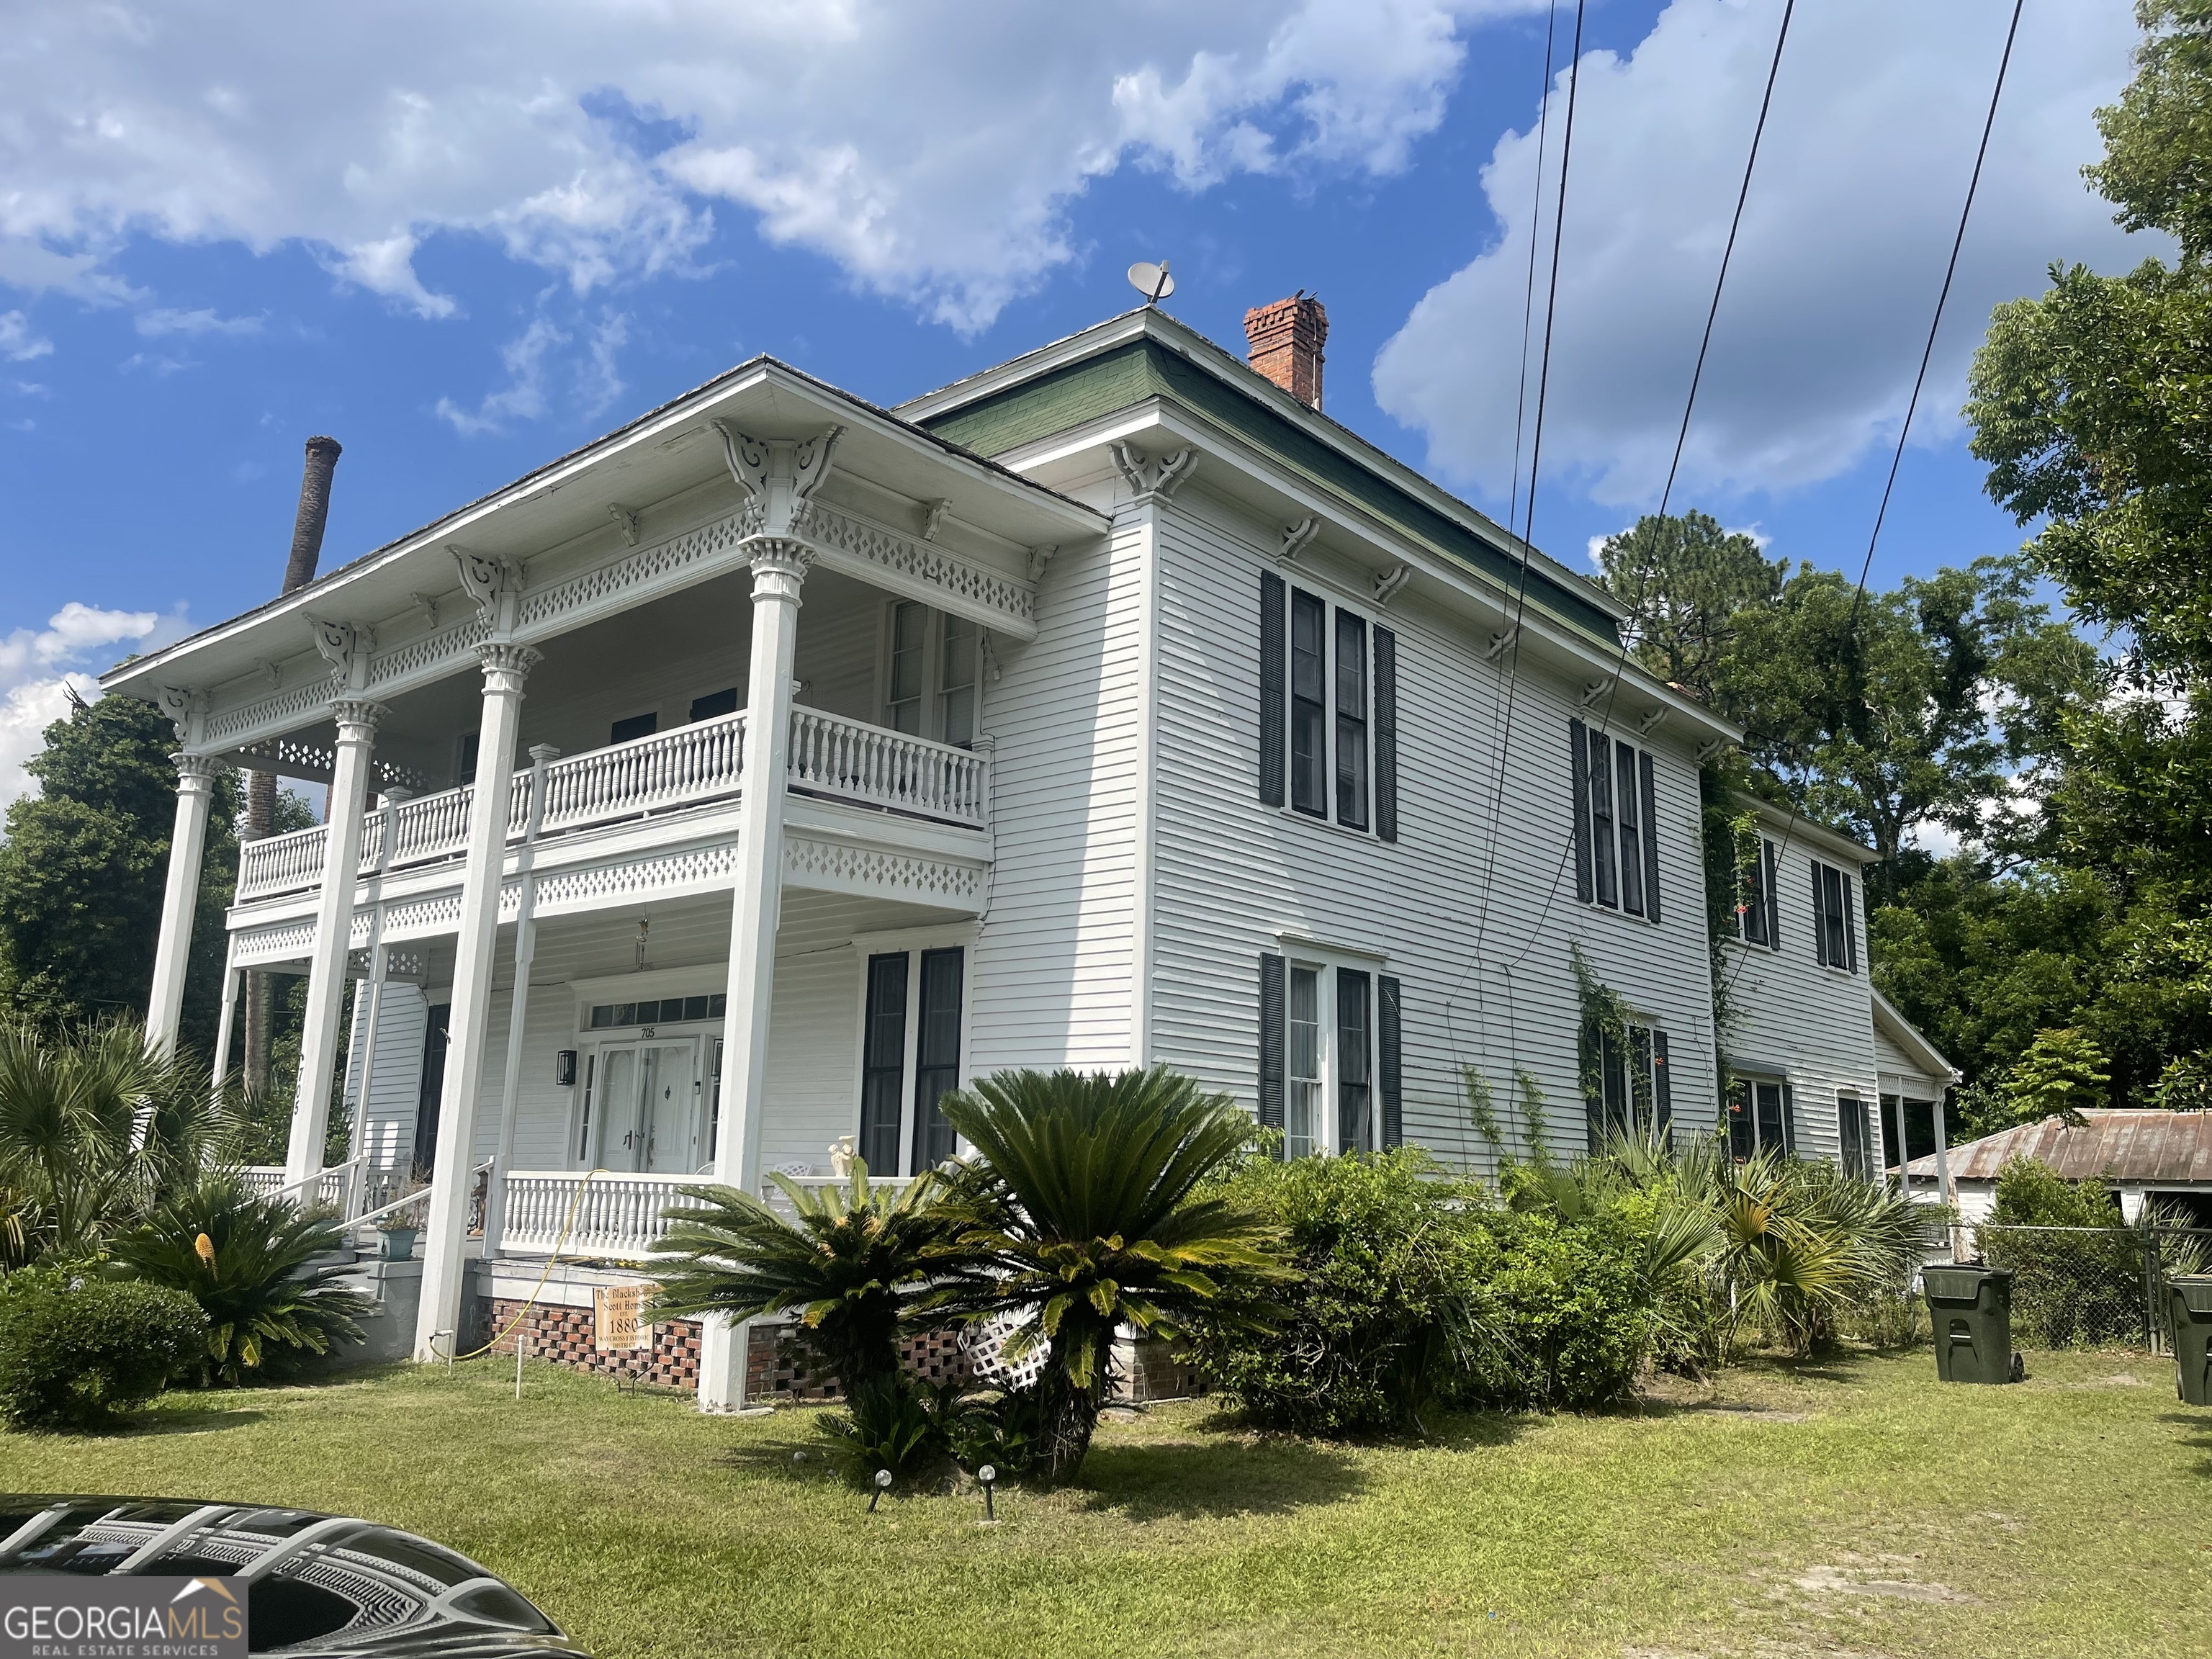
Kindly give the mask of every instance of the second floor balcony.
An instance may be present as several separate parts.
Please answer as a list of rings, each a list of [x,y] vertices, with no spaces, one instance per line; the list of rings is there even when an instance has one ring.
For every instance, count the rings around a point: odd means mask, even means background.
[[[554,761],[544,768],[542,843],[735,804],[745,782],[748,713],[739,710]],[[984,754],[803,706],[791,714],[789,757],[781,785],[790,793],[971,832],[989,829],[989,763]],[[360,874],[434,872],[438,866],[459,864],[469,842],[475,789],[466,785],[381,805],[364,815]],[[320,884],[327,859],[328,826],[319,825],[242,847],[235,898],[240,905],[313,890]],[[532,808],[535,769],[516,772],[506,839],[511,848],[525,839]]]

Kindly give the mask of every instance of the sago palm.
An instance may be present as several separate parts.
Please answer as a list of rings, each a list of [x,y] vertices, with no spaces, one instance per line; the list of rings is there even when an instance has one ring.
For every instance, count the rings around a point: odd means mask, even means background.
[[[324,1355],[338,1343],[362,1340],[358,1317],[370,1310],[368,1299],[337,1283],[343,1267],[314,1261],[342,1251],[342,1230],[327,1216],[302,1212],[286,1200],[258,1196],[233,1176],[216,1172],[158,1205],[143,1223],[111,1242],[112,1272],[187,1292],[198,1300],[210,1322],[201,1382],[234,1385],[283,1374],[311,1355]]]
[[[1194,1196],[1195,1189],[1250,1139],[1251,1120],[1224,1097],[1201,1094],[1193,1081],[1158,1067],[1115,1075],[1007,1071],[943,1098],[940,1109],[979,1159],[957,1176],[954,1206],[963,1221],[957,1279],[936,1291],[934,1305],[972,1319],[1011,1313],[1018,1320],[1008,1358],[1046,1348],[1041,1388],[1049,1425],[1046,1472],[1064,1477],[1081,1464],[1112,1378],[1112,1345],[1119,1328],[1173,1337],[1189,1312],[1285,1275],[1273,1231],[1258,1217],[1221,1199]]]
[[[669,1259],[653,1307],[658,1314],[674,1317],[718,1312],[733,1320],[795,1313],[799,1340],[850,1393],[867,1381],[896,1376],[900,1330],[950,1234],[940,1205],[945,1185],[934,1172],[916,1176],[902,1190],[872,1182],[865,1162],[857,1158],[845,1183],[811,1190],[777,1173],[770,1175],[793,1207],[790,1220],[755,1195],[726,1186],[705,1184],[678,1188],[686,1202],[664,1210],[672,1227],[653,1250]]]

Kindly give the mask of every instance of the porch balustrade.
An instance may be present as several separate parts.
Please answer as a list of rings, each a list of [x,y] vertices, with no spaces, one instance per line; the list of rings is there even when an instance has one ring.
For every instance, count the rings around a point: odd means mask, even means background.
[[[712,1181],[710,1174],[646,1174],[600,1171],[587,1177],[585,1171],[515,1171],[507,1176],[505,1221],[499,1248],[505,1255],[550,1255],[558,1253],[562,1258],[650,1261],[653,1243],[666,1237],[672,1225],[661,1213],[668,1206],[683,1203],[678,1188]],[[793,1177],[798,1186],[814,1188],[843,1184],[840,1177],[825,1175]],[[793,1209],[780,1189],[771,1188],[767,1199],[772,1208],[789,1218]],[[905,1184],[900,1179],[871,1179],[875,1188],[895,1191]]]
[[[988,819],[988,761],[968,750],[800,707],[793,711],[787,789],[981,829]],[[741,787],[746,714],[739,712],[559,760],[545,769],[546,810],[540,834],[549,836],[734,796]],[[396,869],[458,857],[466,847],[473,789],[467,786],[404,802],[392,814],[392,849],[386,867]],[[237,902],[311,889],[319,884],[326,856],[326,826],[247,843],[240,851]],[[372,872],[383,861],[384,816],[380,811],[365,816],[362,871]],[[507,840],[520,840],[528,819],[530,772],[516,773]]]

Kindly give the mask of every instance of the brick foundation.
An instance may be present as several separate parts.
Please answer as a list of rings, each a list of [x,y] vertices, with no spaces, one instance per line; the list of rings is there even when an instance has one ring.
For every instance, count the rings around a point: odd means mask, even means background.
[[[697,1388],[701,1327],[695,1319],[666,1320],[653,1325],[651,1349],[605,1352],[594,1347],[592,1309],[540,1303],[531,1308],[520,1326],[492,1345],[492,1352],[511,1356],[518,1340],[525,1341],[525,1355],[580,1371],[687,1391]],[[749,1400],[792,1402],[835,1401],[840,1393],[834,1379],[807,1370],[799,1346],[787,1339],[787,1328],[762,1324],[749,1331],[746,1389]],[[1158,1339],[1117,1345],[1123,1378],[1118,1397],[1136,1403],[1191,1397],[1206,1392],[1200,1372]],[[942,1329],[911,1336],[902,1356],[908,1373],[932,1383],[974,1382],[975,1374],[957,1330]],[[524,1304],[517,1299],[477,1299],[477,1328],[468,1346],[481,1346],[514,1322]]]

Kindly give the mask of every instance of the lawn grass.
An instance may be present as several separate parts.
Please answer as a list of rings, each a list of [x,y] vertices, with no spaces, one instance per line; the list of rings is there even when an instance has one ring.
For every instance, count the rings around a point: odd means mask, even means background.
[[[2212,1650],[2212,1414],[2177,1406],[2167,1363],[2130,1355],[2031,1355],[2029,1382],[2014,1389],[1939,1387],[1925,1352],[1734,1371],[1711,1384],[1663,1386],[1640,1412],[1599,1417],[1456,1419],[1430,1444],[1336,1445],[1250,1436],[1198,1402],[1103,1425],[1079,1488],[1004,1495],[992,1527],[975,1492],[893,1496],[876,1516],[810,1457],[811,1412],[738,1420],[701,1418],[680,1395],[617,1395],[608,1382],[535,1367],[517,1404],[511,1366],[392,1370],[306,1388],[167,1397],[133,1431],[90,1438],[0,1436],[0,1487],[248,1499],[372,1516],[448,1542],[512,1579],[598,1656],[902,1656],[902,1659],[1114,1656],[1691,1655],[2200,1656]]]

